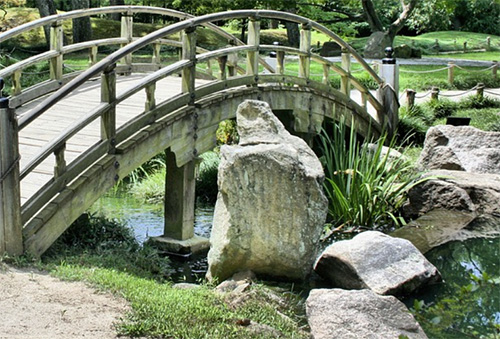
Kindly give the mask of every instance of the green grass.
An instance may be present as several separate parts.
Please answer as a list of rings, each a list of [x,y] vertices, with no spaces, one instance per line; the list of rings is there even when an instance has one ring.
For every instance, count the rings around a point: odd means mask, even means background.
[[[85,281],[103,289],[124,297],[130,303],[132,311],[122,322],[117,325],[119,335],[178,338],[266,338],[266,335],[258,335],[250,333],[246,328],[237,324],[238,320],[249,319],[255,322],[268,325],[282,332],[286,338],[303,338],[307,337],[298,329],[298,323],[287,317],[280,316],[278,311],[293,316],[289,311],[272,302],[255,288],[248,301],[235,309],[229,307],[222,296],[215,293],[210,286],[202,285],[194,289],[175,289],[168,283],[159,283],[155,281],[136,277],[130,274],[107,269],[93,268],[62,264],[53,271],[56,277],[66,280],[74,280]]]
[[[483,52],[458,53],[448,54],[436,54],[428,55],[428,57],[437,58],[448,58],[459,59],[472,60],[495,61],[500,61],[500,51],[485,51]]]

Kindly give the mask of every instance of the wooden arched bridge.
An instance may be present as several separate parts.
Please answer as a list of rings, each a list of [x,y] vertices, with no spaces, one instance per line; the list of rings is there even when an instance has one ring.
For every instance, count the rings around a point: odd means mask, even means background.
[[[165,237],[180,243],[198,242],[193,236],[195,166],[198,155],[216,146],[215,132],[220,122],[234,117],[237,105],[245,99],[265,100],[275,111],[286,110],[293,113],[292,125],[297,133],[318,134],[325,118],[355,120],[359,131],[380,133],[383,128],[392,129],[397,121],[396,94],[350,46],[327,28],[306,18],[289,13],[265,10],[243,10],[218,13],[197,17],[168,9],[138,6],[118,6],[75,11],[43,18],[0,34],[0,43],[45,25],[50,25],[50,50],[17,62],[0,70],[0,77],[10,82],[10,96],[0,99],[0,253],[19,254],[27,252],[40,256],[77,217],[119,180],[160,152],[167,150],[167,190],[165,206]],[[64,45],[62,23],[73,18],[121,12],[121,37]],[[260,23],[261,19],[287,20],[301,25],[300,48],[260,44]],[[321,32],[340,45],[343,51],[343,65],[338,66],[311,51],[311,30]],[[137,13],[149,13],[173,17],[176,22],[140,38],[133,36],[133,16]],[[248,39],[244,44],[212,23],[233,19],[248,19]],[[50,79],[23,89],[23,71],[30,66],[44,62],[49,64]],[[197,45],[196,32],[200,29],[211,30],[228,40],[228,45],[207,50]],[[83,71],[65,73],[64,58],[68,53],[89,50],[89,66]],[[355,58],[379,87],[376,97],[350,72],[350,57]],[[160,58],[162,45],[170,45],[181,49],[180,59],[165,66]],[[285,55],[298,56],[299,75],[290,75],[286,72]],[[148,46],[151,52],[150,63],[134,63],[133,53]],[[322,81],[311,79],[311,62],[321,63],[323,72]],[[271,68],[258,54],[276,51],[276,66]],[[116,51],[99,60],[98,48],[112,45],[119,46]],[[340,85],[337,89],[329,83],[332,77],[340,77]],[[358,93],[357,103],[351,96],[351,87]],[[204,81],[198,77],[204,72]]]

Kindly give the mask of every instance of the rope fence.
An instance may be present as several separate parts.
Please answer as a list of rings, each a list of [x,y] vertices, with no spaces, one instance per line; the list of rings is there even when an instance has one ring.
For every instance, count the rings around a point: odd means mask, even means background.
[[[479,83],[469,90],[461,91],[458,93],[441,93],[439,88],[435,87],[421,95],[417,95],[417,92],[411,89],[404,90],[399,99],[401,101],[402,98],[406,96],[406,103],[408,109],[412,109],[415,105],[415,99],[422,99],[430,95],[432,100],[439,100],[439,97],[453,98],[454,97],[461,97],[466,95],[472,92],[476,91],[476,96],[483,100],[485,92],[491,96],[500,97],[500,92],[496,92],[491,90],[485,89],[485,85],[483,83]]]

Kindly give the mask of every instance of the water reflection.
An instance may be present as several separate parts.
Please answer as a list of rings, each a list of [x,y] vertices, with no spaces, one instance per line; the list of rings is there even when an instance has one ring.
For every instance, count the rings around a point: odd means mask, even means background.
[[[91,211],[119,221],[126,224],[132,229],[137,240],[142,243],[152,236],[162,236],[164,227],[163,214],[163,205],[157,205],[146,204],[127,194],[119,194],[111,196],[105,196],[99,199],[92,207]],[[209,238],[212,225],[213,213],[214,208],[211,206],[198,206],[195,210],[195,221],[194,230],[195,234],[201,236]]]

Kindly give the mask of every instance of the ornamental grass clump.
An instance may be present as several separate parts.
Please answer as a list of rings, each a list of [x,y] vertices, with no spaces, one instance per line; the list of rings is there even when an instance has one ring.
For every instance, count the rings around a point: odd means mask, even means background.
[[[390,156],[388,152],[383,152],[383,146],[388,139],[384,135],[370,146],[366,143],[360,144],[357,139],[353,122],[349,131],[343,123],[334,125],[331,135],[323,132],[320,139],[323,154],[321,158],[324,168],[326,180],[324,186],[329,202],[329,218],[332,226],[339,228],[353,228],[366,227],[376,229],[381,229],[403,225],[406,221],[398,214],[400,209],[406,201],[406,194],[410,188],[425,180],[413,172],[411,166],[404,157],[395,158]],[[395,141],[390,141],[389,145],[392,149]]]

